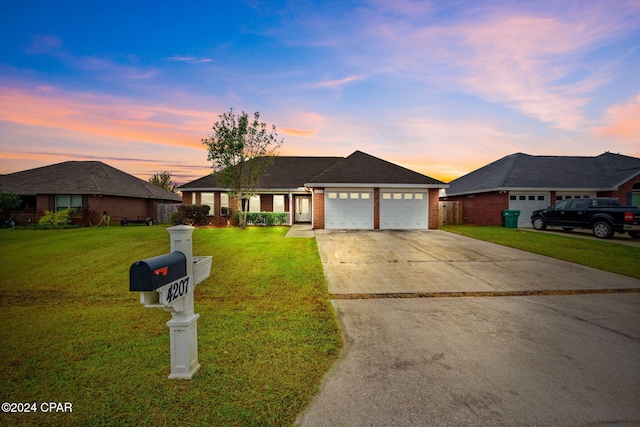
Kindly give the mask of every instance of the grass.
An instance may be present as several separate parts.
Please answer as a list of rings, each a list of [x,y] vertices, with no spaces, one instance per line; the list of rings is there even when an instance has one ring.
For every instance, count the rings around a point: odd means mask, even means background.
[[[606,241],[585,239],[575,237],[534,232],[525,230],[491,226],[484,227],[472,226],[443,226],[439,229],[466,236],[547,256],[607,271],[640,279],[640,247],[630,246]]]
[[[166,379],[170,371],[169,331],[166,323],[171,316],[162,310],[143,308],[136,293],[128,291],[128,270],[133,261],[169,252],[169,235],[164,226],[145,227],[114,227],[40,231],[28,230],[0,230],[1,315],[0,341],[1,402],[37,402],[38,412],[26,414],[0,413],[0,425],[132,425],[249,426],[290,425],[315,395],[323,375],[335,361],[342,345],[336,318],[329,301],[315,239],[284,239],[287,228],[198,229],[193,233],[194,255],[213,255],[212,275],[195,290],[195,306],[198,319],[199,361],[202,366],[191,381]],[[40,402],[72,402],[73,413],[41,413]]]

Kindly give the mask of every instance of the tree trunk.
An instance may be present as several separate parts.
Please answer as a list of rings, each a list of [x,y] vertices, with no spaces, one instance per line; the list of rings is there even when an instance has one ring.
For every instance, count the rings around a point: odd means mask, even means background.
[[[249,210],[249,200],[247,199],[241,198],[240,207],[239,224],[241,228],[242,229],[246,229],[247,223],[247,214]]]

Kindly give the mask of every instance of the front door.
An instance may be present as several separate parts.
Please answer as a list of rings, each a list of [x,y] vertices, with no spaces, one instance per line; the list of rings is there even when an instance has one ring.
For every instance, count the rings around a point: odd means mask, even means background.
[[[295,198],[295,222],[311,222],[311,197],[307,196],[299,196]]]

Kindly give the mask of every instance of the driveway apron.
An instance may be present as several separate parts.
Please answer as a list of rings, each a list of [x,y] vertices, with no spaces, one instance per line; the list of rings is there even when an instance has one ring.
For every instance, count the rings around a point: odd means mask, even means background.
[[[640,302],[640,280],[601,271],[440,231],[318,231],[316,235],[320,255],[346,343],[340,358],[324,380],[319,394],[297,421],[301,426],[526,425],[635,425],[640,422]],[[517,296],[467,297],[475,293]],[[544,296],[522,296],[528,291],[540,291]],[[577,295],[563,295],[578,290]]]

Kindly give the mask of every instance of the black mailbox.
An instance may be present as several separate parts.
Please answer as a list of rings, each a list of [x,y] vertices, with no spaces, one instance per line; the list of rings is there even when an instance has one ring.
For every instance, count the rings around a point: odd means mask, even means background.
[[[130,291],[149,292],[168,284],[172,283],[181,278],[187,276],[186,257],[182,252],[176,251],[168,254],[137,261],[133,263],[130,269]]]

